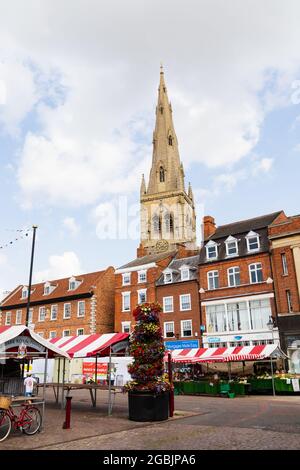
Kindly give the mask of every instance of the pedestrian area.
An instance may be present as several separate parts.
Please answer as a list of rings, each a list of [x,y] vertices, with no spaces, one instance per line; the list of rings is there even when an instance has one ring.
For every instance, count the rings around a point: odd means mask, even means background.
[[[160,449],[180,450],[191,449],[300,449],[300,397],[289,397],[255,396],[235,398],[234,400],[219,397],[181,396],[175,397],[175,416],[167,421],[154,423],[141,423],[128,421],[127,395],[117,394],[112,417],[107,415],[108,392],[104,391],[99,392],[99,400],[96,408],[91,408],[89,397],[82,391],[77,391],[77,400],[72,403],[71,429],[62,429],[66,414],[56,403],[50,390],[47,389],[45,421],[42,432],[33,436],[25,436],[18,432],[14,433],[5,441],[0,444],[0,450],[29,449],[67,450],[84,449],[124,450],[137,449],[153,450]]]

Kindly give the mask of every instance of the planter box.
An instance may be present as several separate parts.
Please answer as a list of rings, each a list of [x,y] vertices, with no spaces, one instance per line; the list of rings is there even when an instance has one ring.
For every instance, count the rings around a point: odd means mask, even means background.
[[[152,392],[139,392],[129,391],[128,394],[129,416],[130,420],[143,422],[148,421],[158,421],[167,420],[169,416],[169,392],[164,392],[160,394],[156,395]]]

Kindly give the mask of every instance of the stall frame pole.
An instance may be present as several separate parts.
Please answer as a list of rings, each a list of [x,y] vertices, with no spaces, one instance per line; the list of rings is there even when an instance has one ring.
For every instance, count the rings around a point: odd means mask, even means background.
[[[169,416],[172,417],[173,417],[174,411],[174,394],[173,381],[172,366],[171,353],[168,353],[168,371],[169,381],[171,386],[169,394]]]
[[[111,347],[110,345],[109,356],[109,363],[108,374],[109,396],[108,411],[108,415],[109,417],[112,413],[112,406],[111,381]]]

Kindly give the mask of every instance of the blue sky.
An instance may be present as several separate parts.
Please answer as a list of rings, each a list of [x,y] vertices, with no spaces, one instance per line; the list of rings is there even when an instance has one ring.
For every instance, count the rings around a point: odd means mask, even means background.
[[[133,258],[139,241],[137,228],[141,174],[148,179],[160,63],[164,63],[166,81],[187,182],[191,181],[197,201],[198,234],[203,213],[213,215],[218,225],[283,209],[289,215],[299,213],[300,136],[300,32],[297,22],[300,12],[299,1],[281,1],[191,0],[184,4],[178,0],[142,2],[135,0],[119,1],[45,0],[42,5],[34,0],[24,2],[12,1],[1,7],[0,30],[0,246],[18,237],[16,230],[38,225],[34,271],[34,280],[39,281],[120,265]],[[0,294],[28,281],[31,241],[29,236],[0,250]],[[102,237],[108,223],[109,238]],[[121,232],[114,229],[122,221]]]

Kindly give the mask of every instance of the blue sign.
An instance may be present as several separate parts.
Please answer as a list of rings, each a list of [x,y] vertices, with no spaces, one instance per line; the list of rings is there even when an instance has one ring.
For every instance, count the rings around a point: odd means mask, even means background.
[[[166,349],[170,350],[179,349],[186,349],[199,348],[199,340],[182,340],[180,341],[166,341],[165,344]]]
[[[220,338],[218,337],[208,337],[208,342],[211,343],[216,343],[220,342]]]
[[[242,336],[234,336],[234,340],[237,340],[238,341],[242,339]]]

